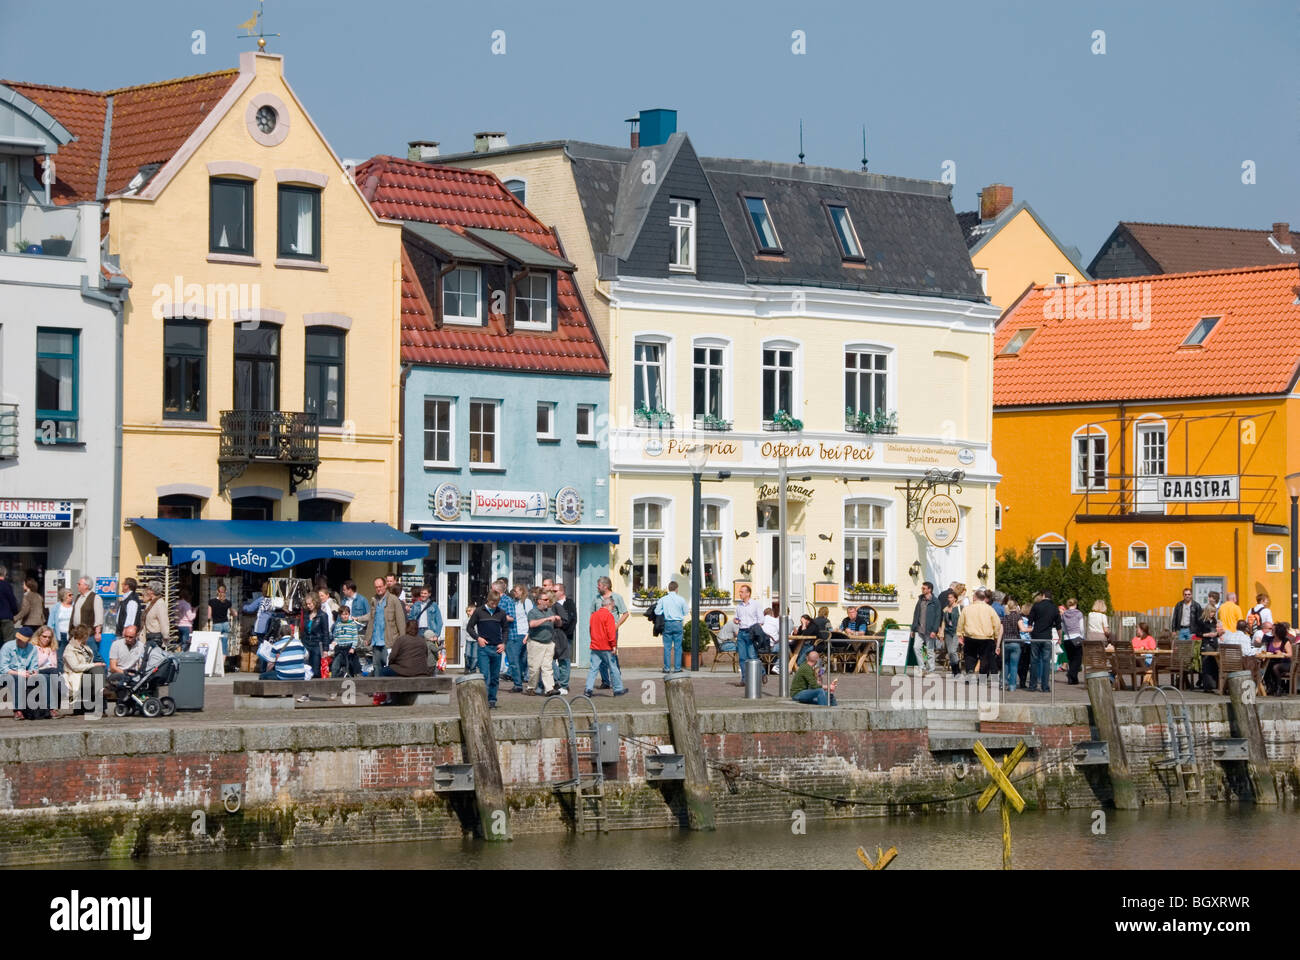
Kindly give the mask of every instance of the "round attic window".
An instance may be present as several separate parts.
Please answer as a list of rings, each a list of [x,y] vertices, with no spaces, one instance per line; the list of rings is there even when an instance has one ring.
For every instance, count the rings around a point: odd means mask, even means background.
[[[276,126],[278,119],[277,111],[272,107],[268,105],[264,105],[257,110],[256,115],[256,123],[259,130],[264,134],[269,134],[273,132]]]

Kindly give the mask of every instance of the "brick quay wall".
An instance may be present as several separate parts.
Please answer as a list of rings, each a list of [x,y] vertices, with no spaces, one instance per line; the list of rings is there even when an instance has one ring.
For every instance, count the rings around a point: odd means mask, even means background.
[[[460,725],[456,718],[373,719],[164,726],[145,720],[104,723],[101,729],[0,736],[0,866],[237,850],[257,847],[460,838],[472,822],[472,797],[434,792],[434,765],[461,762]],[[1003,706],[996,720],[979,721],[977,732],[959,733],[924,709],[778,708],[700,710],[700,722],[719,824],[789,822],[796,809],[813,819],[937,813],[971,807],[988,779],[968,748],[976,734],[999,756],[1023,736],[1035,745],[1014,775],[1030,808],[1097,809],[1110,803],[1106,768],[1074,766],[1071,746],[1094,737],[1087,705]],[[534,717],[493,717],[514,835],[573,830],[572,798],[547,783],[571,776],[564,723],[553,714],[544,723]],[[601,717],[617,724],[621,735],[619,764],[606,767],[606,811],[610,830],[686,826],[681,785],[647,780],[644,756],[671,741],[667,713],[632,711]],[[1118,706],[1118,715],[1141,802],[1155,806],[1183,801],[1173,773],[1150,766],[1164,754],[1164,714],[1155,707]],[[1201,801],[1230,802],[1251,796],[1240,765],[1215,762],[1209,741],[1231,736],[1226,703],[1197,703],[1188,706],[1204,787]],[[1273,776],[1281,792],[1294,799],[1300,789],[1300,700],[1271,700],[1258,703]],[[228,813],[222,798],[231,788],[239,791],[238,811]]]

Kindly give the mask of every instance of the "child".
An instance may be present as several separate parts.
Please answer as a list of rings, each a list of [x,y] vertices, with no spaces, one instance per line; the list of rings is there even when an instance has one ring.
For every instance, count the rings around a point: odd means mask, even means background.
[[[360,663],[355,649],[360,635],[360,625],[352,618],[350,608],[342,605],[339,609],[338,619],[333,626],[330,650],[333,656],[331,667],[331,676],[335,677],[356,676],[361,674]]]

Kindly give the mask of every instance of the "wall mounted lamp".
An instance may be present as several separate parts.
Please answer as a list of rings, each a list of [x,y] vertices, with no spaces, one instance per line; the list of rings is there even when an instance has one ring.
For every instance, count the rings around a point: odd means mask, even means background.
[[[834,570],[835,562],[832,557],[823,568],[823,573],[828,580],[834,580]]]
[[[986,582],[989,576],[989,565],[985,562],[977,572],[977,575],[981,582]]]
[[[631,559],[628,559],[620,566],[619,571],[623,577],[627,577],[632,572],[632,563]]]
[[[751,559],[746,561],[740,566],[740,570],[743,576],[748,577],[751,573],[755,562]]]
[[[679,570],[682,576],[689,576],[692,566],[692,560],[688,557],[680,566]]]
[[[909,568],[909,575],[913,578],[918,577],[921,571],[921,564],[919,560],[916,560]]]

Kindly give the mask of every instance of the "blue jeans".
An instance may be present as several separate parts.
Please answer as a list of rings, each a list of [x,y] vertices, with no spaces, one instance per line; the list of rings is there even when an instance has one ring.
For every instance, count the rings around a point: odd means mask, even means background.
[[[663,635],[664,657],[664,673],[681,672],[683,659],[683,621],[678,620],[674,621],[665,621]]]
[[[557,687],[563,687],[567,689],[570,677],[571,661],[567,659],[555,659],[553,666],[553,676]]]
[[[1031,643],[1031,663],[1028,690],[1033,691],[1036,687],[1043,692],[1050,692],[1050,677],[1052,665],[1051,660],[1052,641],[1033,639]]]
[[[308,663],[311,669],[311,674],[313,679],[320,679],[322,676],[321,671],[322,651],[322,647],[320,643],[304,643],[303,645],[306,652]]]
[[[229,655],[229,639],[230,625],[228,621],[227,622],[211,625],[211,629],[219,633],[223,657]]]
[[[749,660],[755,660],[759,658],[754,640],[753,632],[762,629],[756,626],[739,629],[737,639],[738,659],[741,664]]]
[[[599,650],[591,650],[592,666],[599,669],[589,669],[587,676],[585,692],[589,697],[593,692],[595,676],[598,672],[603,676],[609,676],[612,682],[611,686],[616,693],[623,691],[624,687],[619,667],[611,651]]]
[[[387,666],[387,650],[386,646],[373,646],[371,658],[372,660],[372,676],[379,676],[382,669]]]
[[[192,631],[192,627],[177,627],[180,646],[183,651],[188,651]]]
[[[483,675],[487,685],[488,700],[490,705],[497,702],[502,654],[492,645],[477,646],[476,640],[478,669]]]
[[[1189,640],[1191,635],[1191,631],[1190,627],[1184,627],[1179,629],[1178,634],[1178,639],[1185,641]]]
[[[607,663],[602,661],[599,666],[599,673],[602,684],[607,687],[612,687],[611,678],[611,672]],[[614,668],[621,669],[618,658],[617,651],[609,651],[610,655],[610,662]]]
[[[1003,643],[1003,657],[1005,664],[1004,675],[1007,691],[1015,691],[1021,650],[1021,645],[1017,640]]]
[[[818,689],[806,689],[801,691],[797,694],[793,695],[792,699],[797,702],[811,704],[824,705],[836,705],[836,701],[833,694],[829,694],[827,690],[822,688]]]
[[[526,646],[521,638],[508,638],[505,642],[506,656],[509,667],[509,674],[515,690],[521,690],[527,678],[527,670],[525,657],[526,653]]]

